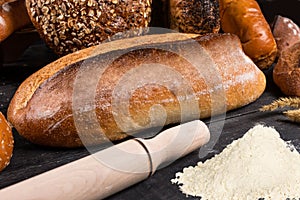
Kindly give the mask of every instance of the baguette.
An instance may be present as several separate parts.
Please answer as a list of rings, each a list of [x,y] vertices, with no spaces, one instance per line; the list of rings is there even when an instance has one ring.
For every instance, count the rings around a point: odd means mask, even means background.
[[[49,64],[32,75],[21,84],[11,101],[8,110],[8,119],[20,134],[32,142],[41,145],[65,147],[75,147],[104,142],[110,140],[119,140],[146,129],[171,124],[212,116],[246,105],[256,100],[264,91],[266,84],[265,76],[243,51],[238,37],[230,34],[213,34],[201,37],[194,35],[188,36],[177,33],[151,35],[114,41],[89,48],[67,55]],[[87,70],[103,70],[101,75]],[[91,102],[86,96],[92,96]],[[86,71],[90,73],[86,74],[80,70]],[[143,68],[146,72],[140,73]],[[156,109],[161,107],[165,110]]]
[[[277,52],[277,48],[276,43],[271,31],[270,27],[265,18],[260,8],[258,3],[254,0],[220,0],[220,7],[221,29],[225,32],[232,33],[238,35],[242,43],[245,52],[256,64],[260,69],[265,69],[270,67],[274,63],[276,56]]]

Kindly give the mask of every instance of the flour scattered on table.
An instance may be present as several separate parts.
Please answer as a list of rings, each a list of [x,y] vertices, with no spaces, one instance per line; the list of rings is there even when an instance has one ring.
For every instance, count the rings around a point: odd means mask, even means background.
[[[279,134],[274,128],[257,125],[251,129],[240,139],[236,140],[225,148],[222,152],[211,159],[204,162],[200,162],[194,167],[191,166],[183,169],[183,172],[176,173],[176,178],[172,179],[171,182],[179,185],[180,190],[187,195],[202,197],[201,199],[216,200],[230,199],[232,200],[249,199],[253,200],[261,198],[270,199],[275,199],[300,198],[300,154],[295,150],[292,151],[285,141],[281,139]]]

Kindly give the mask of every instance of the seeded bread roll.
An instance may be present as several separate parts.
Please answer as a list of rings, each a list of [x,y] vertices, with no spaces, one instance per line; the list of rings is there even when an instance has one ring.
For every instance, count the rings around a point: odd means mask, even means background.
[[[245,105],[254,101],[263,93],[266,83],[264,75],[243,51],[238,37],[230,34],[216,34],[199,37],[192,40],[185,35],[172,33],[172,34],[151,35],[113,41],[72,53],[57,60],[41,69],[32,75],[21,84],[10,103],[8,110],[8,119],[22,136],[35,143],[50,146],[74,147],[82,145],[82,139],[85,139],[87,145],[104,142],[108,140],[119,140],[147,129],[216,115]]]
[[[242,43],[245,52],[256,64],[259,68],[264,69],[268,68],[274,63],[276,56],[277,52],[277,48],[276,43],[271,31],[270,27],[265,18],[260,8],[258,3],[254,0],[220,0],[220,8],[221,28],[224,32],[231,33],[238,35]]]
[[[123,32],[132,28],[147,27],[150,21],[151,15],[151,0],[130,0],[126,1],[122,0],[113,0],[109,1],[97,0],[88,0],[84,1],[72,0],[26,0],[26,4],[28,12],[33,23],[41,36],[51,49],[59,55],[64,55],[88,47],[98,44],[119,32]],[[137,35],[141,33],[136,33]]]
[[[209,33],[218,33],[220,29],[219,5],[219,1],[217,0],[170,0],[170,28],[177,31],[185,33],[195,33],[203,35]]]
[[[10,162],[11,156],[12,158],[13,148],[13,142],[12,130],[10,126],[1,112],[0,113],[0,171],[2,171]]]

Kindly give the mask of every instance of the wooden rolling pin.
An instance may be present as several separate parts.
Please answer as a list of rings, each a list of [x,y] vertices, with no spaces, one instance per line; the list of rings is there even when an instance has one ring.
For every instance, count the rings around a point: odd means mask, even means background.
[[[210,135],[208,128],[203,122],[196,120],[166,130],[151,139],[143,139],[135,138],[113,146],[81,159],[70,163],[21,182],[6,188],[0,190],[0,195],[1,199],[18,199],[27,200],[32,199],[46,200],[61,199],[63,200],[68,199],[77,200],[102,199],[143,180],[147,178],[151,175],[158,169],[166,166],[177,159],[195,150],[209,141]]]

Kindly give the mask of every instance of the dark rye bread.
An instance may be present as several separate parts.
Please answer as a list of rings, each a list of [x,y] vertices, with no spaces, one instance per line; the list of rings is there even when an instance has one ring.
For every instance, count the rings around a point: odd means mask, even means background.
[[[203,35],[209,33],[218,33],[220,29],[219,3],[219,0],[190,0],[188,1],[184,0],[170,0],[170,14],[169,18],[170,22],[170,27],[172,30],[176,30],[180,32],[187,33],[195,33]]]
[[[294,44],[300,41],[300,30],[299,26],[290,19],[289,18],[278,15],[277,17],[276,15],[272,28],[272,32],[274,36],[275,40],[277,44],[278,50],[277,56],[281,56],[280,55],[284,50],[289,48],[290,47]]]
[[[59,55],[65,55],[72,52],[95,45],[107,40],[111,37],[120,32],[124,32],[133,29],[148,27],[151,19],[151,0],[143,0],[139,1],[131,0],[113,0],[109,1],[95,0],[88,0],[84,1],[74,0],[26,0],[26,6],[31,20],[39,33],[41,37],[54,52]],[[136,30],[135,35],[141,34],[141,31]]]
[[[278,48],[278,61],[275,66],[273,72],[273,77],[274,81],[281,90],[285,95],[296,96],[300,96],[300,30],[297,24],[295,24],[290,18],[280,16],[276,16],[273,26],[273,34],[277,44]]]
[[[284,94],[290,96],[296,96],[300,97],[300,41],[294,43],[290,46],[286,48],[281,52],[277,62],[273,70],[273,77],[274,81]]]
[[[31,76],[20,85],[8,108],[8,119],[22,136],[35,143],[49,146],[72,147],[81,146],[82,142],[77,134],[78,126],[75,127],[75,120],[81,122],[84,116],[89,116],[89,112],[96,113],[96,121],[100,126],[100,132],[89,120],[84,123],[89,129],[79,131],[87,144],[100,143],[106,141],[106,137],[111,140],[118,140],[127,137],[127,133],[135,133],[147,128],[207,117],[241,107],[254,101],[261,95],[265,88],[265,76],[244,53],[239,40],[236,36],[229,34],[220,34],[198,37],[193,40],[187,39],[186,35],[172,33],[174,34],[152,35],[109,42],[68,55],[46,66]],[[101,63],[106,61],[110,62],[113,55],[118,55],[103,73],[96,82],[95,97],[95,103],[77,107],[74,101],[74,91],[78,90],[74,81],[78,80],[78,71],[84,69],[101,69]],[[153,63],[149,74],[154,73],[160,84],[149,84],[141,85],[137,80],[149,81],[148,74],[137,73],[141,67],[137,67]],[[201,113],[196,112],[189,94],[182,91],[183,86],[180,80],[184,80],[190,88],[196,98],[195,102]],[[128,83],[132,80],[135,90],[129,91],[116,90],[118,84]],[[162,66],[166,66],[173,71],[179,74],[181,78],[173,80],[172,76],[168,76],[169,72],[160,71]],[[192,63],[198,61],[199,57],[193,55],[200,55],[202,69],[198,70]],[[164,107],[165,113],[158,109],[150,110],[157,104]],[[122,113],[122,107],[128,102],[127,113]],[[188,61],[181,56],[182,54],[191,56]],[[181,104],[190,105],[181,111]],[[152,121],[149,117],[149,112],[153,114]],[[88,82],[94,80],[87,76]],[[130,76],[127,81],[122,78]],[[82,91],[90,89],[86,87]],[[95,112],[93,106],[97,107]],[[125,96],[129,94],[129,99]],[[220,79],[218,83],[218,74]]]

